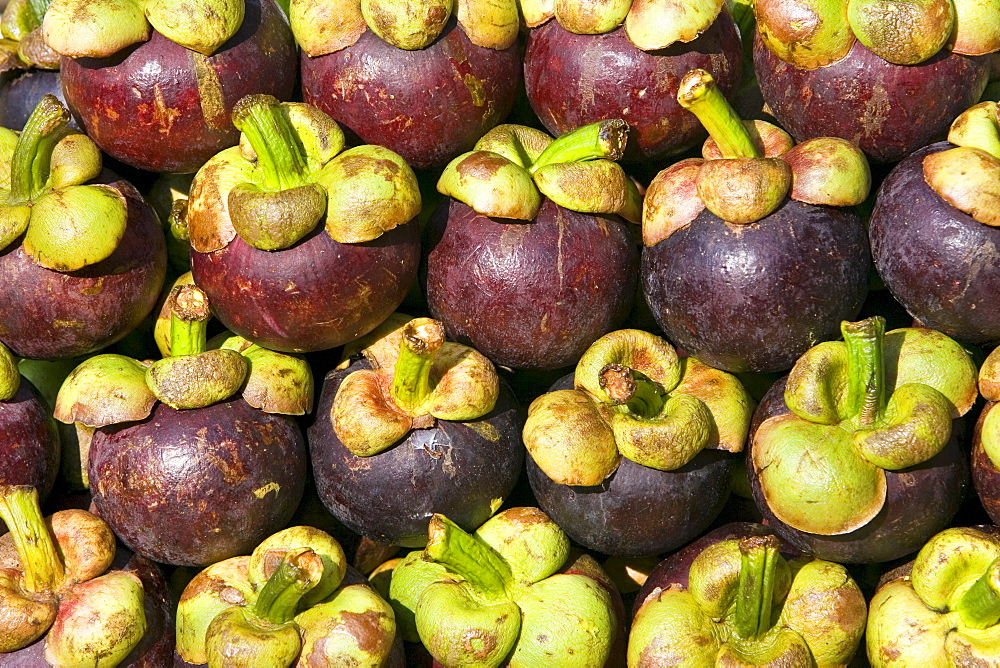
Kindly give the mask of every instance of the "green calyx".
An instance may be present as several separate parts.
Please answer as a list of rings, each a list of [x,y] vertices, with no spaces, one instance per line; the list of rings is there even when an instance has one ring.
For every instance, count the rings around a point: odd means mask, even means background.
[[[302,597],[320,582],[324,573],[323,559],[309,548],[287,551],[279,565],[268,579],[258,594],[251,610],[254,617],[272,624],[284,624],[292,620]]]
[[[14,397],[20,386],[21,376],[17,360],[6,346],[0,343],[0,401],[7,401]]]
[[[52,594],[62,586],[65,574],[65,568],[54,540],[42,516],[37,489],[31,486],[3,485],[0,489],[0,517],[7,526],[14,543],[23,573],[22,586],[26,592],[37,594]]]
[[[42,23],[42,30],[46,43],[62,56],[77,58],[110,56],[131,45],[148,40],[153,29],[177,44],[208,57],[218,50],[239,30],[244,18],[245,4],[243,0],[52,0]]]
[[[736,599],[736,606],[733,620],[736,633],[743,639],[758,639],[770,630],[774,622],[772,613],[773,609],[776,572],[779,563],[784,561],[779,552],[777,540],[772,537],[754,537],[740,542],[741,564]]]
[[[843,342],[825,342],[809,350],[794,366],[786,384],[785,401],[792,412],[770,418],[757,429],[752,456],[769,506],[781,520],[801,530],[827,535],[847,533],[867,524],[881,510],[886,494],[885,470],[897,470],[923,463],[941,451],[951,438],[951,420],[969,409],[975,366],[956,342],[930,330],[897,330],[886,336],[882,319],[877,317],[856,323],[842,323]],[[788,476],[795,478],[796,485],[789,487]],[[932,369],[937,364],[937,380]]]
[[[330,413],[334,432],[346,448],[358,456],[370,456],[383,451],[402,439],[411,429],[430,426],[437,420],[467,421],[479,418],[492,411],[499,396],[499,382],[495,367],[485,356],[469,347],[444,341],[444,326],[439,322],[428,318],[402,319],[395,328],[389,327],[365,349],[365,354],[373,363],[374,370],[358,370],[348,374],[339,387]]]
[[[84,136],[66,130],[70,114],[54,96],[46,95],[41,99],[14,143],[0,141],[0,161],[8,164],[7,178],[0,181],[0,247],[7,247],[24,233],[23,249],[39,266],[58,271],[74,271],[106,259],[115,251],[125,231],[128,215],[126,200],[115,188],[103,185],[82,185],[102,172],[100,154],[93,142]]]
[[[10,40],[20,62],[28,66],[42,69],[57,70],[59,66],[59,55],[45,44],[40,30],[49,2],[48,0],[14,0],[6,5],[0,23],[3,39]]]
[[[565,208],[586,213],[618,215],[637,223],[641,216],[641,197],[635,184],[614,161],[621,158],[627,139],[628,125],[620,119],[611,119],[581,127],[554,140],[542,132],[521,126],[501,125],[488,132],[470,152],[458,156],[445,168],[437,184],[438,192],[463,202],[483,215],[524,220],[533,220],[540,208],[543,195]]]
[[[964,624],[973,629],[986,629],[995,625],[1000,621],[1000,557],[991,564],[989,568],[963,595],[956,606]]]
[[[642,330],[620,330],[601,337],[582,355],[575,372],[575,389],[544,394],[531,404],[522,437],[536,464],[559,485],[596,486],[617,468],[620,456],[657,470],[672,470],[683,466],[707,446],[734,452],[741,451],[753,405],[743,386],[731,375],[710,368],[693,359],[680,360],[670,343]]]
[[[508,562],[490,546],[470,535],[453,522],[442,515],[436,514],[431,519],[428,529],[428,543],[424,553],[426,559],[442,564],[459,576],[478,592],[490,598],[498,598],[506,596],[512,583],[512,571]]]

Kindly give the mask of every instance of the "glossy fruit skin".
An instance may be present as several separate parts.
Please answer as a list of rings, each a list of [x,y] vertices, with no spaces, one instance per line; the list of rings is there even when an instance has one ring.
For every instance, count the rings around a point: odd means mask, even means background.
[[[895,167],[886,178],[879,190],[870,223],[871,246],[876,269],[890,291],[911,315],[926,326],[965,342],[980,344],[1000,341],[1000,310],[996,306],[1000,283],[1000,229],[981,224],[942,199],[925,181],[922,166],[923,157],[954,147],[946,142],[940,142],[919,150]]]
[[[706,209],[688,226],[652,247],[643,248],[641,271],[643,292],[655,318],[668,340],[709,365],[730,372],[774,372],[789,369],[803,352],[819,342],[838,338],[841,320],[854,320],[864,302],[871,263],[866,232],[858,215],[851,210],[811,205],[788,199],[778,210],[761,220],[746,226],[728,224]]]
[[[869,523],[852,532],[836,536],[825,536],[807,533],[793,528],[777,519],[766,504],[758,477],[750,463],[753,436],[761,422],[768,417],[790,412],[783,398],[787,376],[778,380],[760,401],[751,426],[750,446],[747,452],[748,474],[754,499],[767,524],[776,534],[795,548],[819,558],[840,563],[881,563],[901,558],[916,552],[932,536],[947,527],[960,508],[969,484],[969,466],[964,417],[953,420],[951,439],[940,453],[922,464],[894,471],[886,471],[887,490],[885,506]]]
[[[239,554],[247,554],[266,537],[286,526],[302,496],[306,472],[305,440],[294,418],[266,413],[251,407],[240,398],[203,408],[177,411],[159,402],[146,420],[97,429],[91,445],[89,464],[90,485],[98,512],[126,544],[140,554],[161,563],[202,567]]]
[[[689,69],[702,68],[711,72],[721,90],[729,97],[734,96],[741,76],[742,54],[738,32],[729,11],[723,11],[712,25],[699,37],[688,43],[677,43],[665,49],[649,52],[641,51],[629,41],[624,26],[601,35],[579,35],[569,32],[554,19],[529,31],[525,59],[525,86],[531,106],[549,132],[556,136],[590,123],[611,118],[623,118],[631,128],[624,160],[632,162],[660,159],[679,153],[697,144],[707,135],[695,116],[680,106],[676,99],[680,79]]]
[[[60,443],[56,426],[47,403],[31,382],[22,376],[18,389],[12,398],[0,403],[0,485],[31,485],[38,488],[40,500],[44,501],[53,489],[59,469],[60,455]],[[0,519],[0,536],[9,530]]]
[[[0,126],[20,131],[44,94],[51,94],[65,104],[59,71],[36,68],[30,68],[0,87]],[[75,119],[70,119],[69,127],[79,130]]]
[[[686,465],[673,471],[661,471],[640,465],[623,457],[617,469],[598,486],[584,487],[558,484],[549,478],[528,454],[527,461],[528,478],[539,505],[575,542],[589,549],[615,556],[648,556],[676,549],[694,539],[708,527],[724,507],[730,493],[729,479],[735,465],[735,455],[719,450],[703,450]],[[558,380],[548,391],[573,388],[573,374]]]
[[[944,137],[955,117],[978,101],[989,79],[990,65],[987,57],[970,57],[952,53],[946,49],[919,65],[895,65],[878,57],[859,42],[855,43],[848,55],[832,65],[811,70],[797,68],[774,55],[756,35],[753,49],[754,65],[763,97],[777,121],[799,141],[821,136],[836,136],[855,142],[873,161],[897,162],[918,148]]]
[[[998,402],[988,402],[982,411],[977,422],[974,430],[971,460],[971,471],[974,488],[983,507],[994,525],[1000,523],[1000,468],[990,458],[986,453],[981,442],[981,429],[986,416],[997,407]]]
[[[449,337],[478,349],[496,364],[519,369],[557,369],[574,364],[595,339],[623,324],[634,299],[638,265],[638,247],[633,235],[637,228],[614,217],[601,217],[573,212],[545,199],[534,221],[528,222],[486,217],[460,202],[449,198],[442,203],[427,225],[425,247],[425,292],[431,313],[445,324]]]
[[[411,221],[384,234],[373,242],[342,244],[333,240],[320,226],[292,247],[274,252],[255,249],[237,236],[224,248],[206,254],[191,249],[191,269],[196,282],[208,295],[214,313],[229,330],[267,348],[287,352],[307,352],[333,348],[366,334],[388,317],[403,300],[417,276],[420,258],[419,230],[416,221]]]
[[[273,0],[246,0],[245,19],[237,33],[209,58],[171,42],[154,30],[149,40],[106,58],[61,58],[61,74],[67,103],[88,134],[108,155],[140,169],[165,173],[192,173],[220,150],[238,143],[240,133],[231,123],[230,112],[237,101],[249,94],[270,94],[281,100],[290,100],[296,79],[296,48],[287,20]]]
[[[37,359],[57,359],[89,354],[118,341],[135,328],[155,306],[166,275],[166,244],[157,215],[131,184],[106,171],[96,182],[112,185],[125,196],[128,208],[128,219],[125,233],[117,249],[105,260],[71,273],[58,272],[37,265],[24,251],[20,243],[15,243],[0,252],[0,285],[8,286],[0,292],[0,338],[16,356]]]
[[[301,56],[302,88],[304,101],[319,107],[342,125],[352,143],[379,144],[399,153],[414,169],[433,169],[442,167],[454,157],[471,149],[478,139],[507,116],[514,102],[521,76],[521,61],[516,42],[506,49],[499,50],[473,45],[453,17],[436,41],[424,49],[409,51],[392,46],[367,29],[355,44],[334,53],[310,58],[304,51]]]
[[[502,382],[500,396],[494,409],[483,417],[467,423],[438,420],[429,428],[415,429],[391,448],[370,457],[358,457],[344,447],[333,430],[330,412],[337,391],[346,376],[355,370],[371,368],[367,361],[357,360],[346,369],[332,371],[326,376],[316,412],[317,421],[307,430],[313,473],[319,495],[328,510],[351,530],[373,539],[407,547],[423,547],[426,543],[428,522],[434,513],[444,514],[468,531],[472,531],[489,518],[514,487],[523,465],[524,449],[521,438],[524,417],[510,390]]]

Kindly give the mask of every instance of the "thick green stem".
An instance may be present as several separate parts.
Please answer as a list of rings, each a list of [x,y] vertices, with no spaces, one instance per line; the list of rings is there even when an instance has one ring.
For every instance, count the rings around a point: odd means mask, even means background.
[[[444,327],[440,322],[427,318],[417,318],[406,324],[402,336],[399,355],[394,370],[392,392],[396,405],[406,413],[413,414],[426,400],[432,391],[430,374],[435,354],[444,342]]]
[[[425,552],[426,557],[445,566],[454,573],[460,576],[478,592],[494,597],[504,596],[512,579],[512,574],[509,564],[491,548],[467,533],[454,523],[442,515],[435,514],[429,524],[429,539]]]
[[[207,350],[207,326],[211,315],[206,294],[197,285],[180,285],[171,292],[170,299],[172,303],[171,312],[171,357],[199,354]]]
[[[292,620],[297,612],[298,605],[302,597],[316,586],[322,578],[324,568],[322,559],[310,548],[302,548],[287,553],[262,588],[252,608],[253,615],[257,618],[273,624],[284,624]]]
[[[40,194],[49,176],[51,164],[51,157],[55,146],[63,135],[61,131],[68,123],[70,119],[69,113],[54,95],[48,94],[42,97],[26,123],[16,145],[11,164],[11,186],[8,205],[18,205],[28,203]]]
[[[605,366],[600,373],[600,385],[615,404],[625,406],[628,411],[637,417],[649,419],[659,415],[663,408],[666,399],[659,386],[643,374],[621,364],[613,363]]]
[[[616,161],[622,157],[628,136],[628,125],[623,119],[611,119],[586,125],[563,135],[548,145],[531,166],[528,171],[533,174],[540,168],[550,164],[577,162],[604,158]]]
[[[277,99],[268,95],[250,95],[243,98],[236,104],[232,113],[233,123],[246,137],[257,156],[257,160],[262,172],[265,190],[278,191],[304,185],[308,182],[306,176],[307,161],[305,152],[283,107]]]
[[[763,152],[756,144],[747,128],[717,86],[710,73],[702,69],[696,69],[688,72],[680,82],[677,98],[679,103],[694,114],[709,133],[717,145],[723,158],[763,158]]]
[[[968,589],[958,603],[956,607],[964,624],[975,629],[985,629],[993,626],[1000,622],[1000,559],[996,559],[991,565],[987,572]]]
[[[883,341],[885,329],[885,319],[879,316],[874,316],[859,322],[843,322],[841,328],[848,351],[848,363],[849,385],[847,401],[848,416],[858,418],[859,425],[865,427],[873,425],[881,416],[886,404],[885,389],[885,374],[883,354]]]
[[[734,622],[737,633],[741,638],[750,640],[759,638],[769,631],[772,625],[772,615],[774,595],[775,577],[779,560],[783,559],[779,552],[777,539],[772,536],[756,536],[742,540],[740,544],[741,562]]]
[[[41,513],[37,489],[31,486],[21,485],[0,485],[0,517],[7,526],[16,548],[24,575],[23,585],[29,592],[46,593],[55,591],[64,579],[64,566],[58,554],[54,540]]]

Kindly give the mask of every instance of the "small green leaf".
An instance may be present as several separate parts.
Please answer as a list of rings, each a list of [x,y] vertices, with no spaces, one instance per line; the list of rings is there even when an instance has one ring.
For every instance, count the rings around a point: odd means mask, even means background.
[[[106,259],[115,251],[125,231],[128,217],[126,200],[115,188],[102,185],[68,186],[38,197],[32,209],[31,219],[24,241],[24,249],[38,265],[62,272],[74,271]]]

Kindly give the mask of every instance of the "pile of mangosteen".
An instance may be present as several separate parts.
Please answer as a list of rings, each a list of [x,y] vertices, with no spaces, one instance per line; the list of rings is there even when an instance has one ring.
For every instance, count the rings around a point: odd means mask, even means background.
[[[669,666],[1000,666],[1000,0],[0,0],[0,668],[60,666],[655,668]]]

